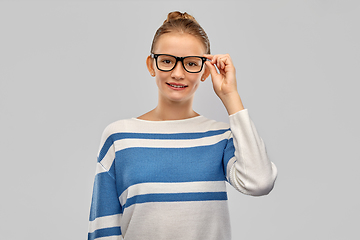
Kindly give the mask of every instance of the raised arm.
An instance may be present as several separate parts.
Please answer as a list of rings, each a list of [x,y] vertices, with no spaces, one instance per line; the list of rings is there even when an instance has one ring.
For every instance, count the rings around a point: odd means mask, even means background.
[[[252,121],[249,116],[248,111],[243,105],[237,90],[236,73],[233,63],[229,54],[220,54],[218,55],[203,55],[209,60],[205,63],[210,72],[214,90],[223,103],[229,115],[230,121],[231,135],[228,141],[224,156],[224,160],[227,164],[226,174],[229,182],[233,186],[239,191],[249,195],[258,196],[267,194],[272,190],[277,174],[277,168],[268,158],[264,142],[259,135]]]
[[[212,81],[214,90],[218,97],[220,98],[228,112],[229,116],[239,111],[244,109],[242,102],[237,90],[236,75],[236,71],[230,56],[229,54],[210,55],[206,54],[203,56],[210,60],[205,62],[206,65],[210,71]],[[216,67],[218,68],[219,72],[217,71]]]

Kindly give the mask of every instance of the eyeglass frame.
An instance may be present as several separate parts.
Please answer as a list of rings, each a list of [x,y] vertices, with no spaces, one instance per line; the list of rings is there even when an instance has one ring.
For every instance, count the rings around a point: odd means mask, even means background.
[[[204,64],[207,59],[206,57],[196,56],[192,56],[178,57],[173,55],[167,54],[157,54],[151,53],[150,57],[155,59],[157,69],[164,72],[168,72],[173,70],[176,66],[179,61],[181,62],[184,70],[190,73],[198,73],[202,71]],[[185,67],[184,64],[183,60],[190,57],[197,57],[201,59],[202,60],[202,64],[200,70],[195,72],[188,71]],[[173,57],[177,60],[176,61],[173,67],[169,70],[163,70],[159,68],[157,60],[158,56],[164,56],[162,55]]]

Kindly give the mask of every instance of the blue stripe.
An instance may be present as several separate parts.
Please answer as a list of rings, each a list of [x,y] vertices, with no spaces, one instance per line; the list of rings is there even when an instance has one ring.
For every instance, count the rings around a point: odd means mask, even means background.
[[[235,155],[235,149],[233,141],[233,138],[232,138],[228,140],[226,147],[224,151],[224,158],[223,162],[224,166],[224,172],[226,176],[226,171],[228,163],[231,158],[235,156],[234,153]]]
[[[100,152],[98,161],[101,161],[104,157],[114,141],[125,139],[146,139],[169,140],[179,140],[196,139],[213,136],[222,134],[230,130],[231,129],[222,129],[220,130],[213,130],[205,132],[191,133],[174,133],[170,134],[164,133],[165,134],[149,133],[115,133],[108,137],[108,138],[105,142]]]
[[[223,152],[227,142],[227,138],[213,145],[189,148],[129,148],[116,152],[115,165],[120,167],[115,168],[115,173],[117,182],[118,192],[120,194],[129,187],[135,184],[149,182],[184,182],[207,181],[226,181],[223,165]]]
[[[118,195],[116,189],[115,180],[106,172],[100,173],[95,176],[91,206],[89,220],[92,221],[99,217],[112,215],[122,213],[122,209],[118,199]]]
[[[121,235],[121,231],[120,227],[113,227],[111,228],[106,228],[97,230],[91,233],[88,233],[88,240],[93,240],[97,238],[111,236],[119,236]]]
[[[159,140],[163,139],[168,140],[177,140],[192,139],[196,139],[200,138],[213,136],[222,134],[230,130],[231,129],[223,129],[219,130],[213,130],[205,132],[185,133],[160,133],[162,134],[154,133],[118,133],[112,134],[112,138],[114,142],[115,141],[127,138],[146,139],[155,139]]]
[[[109,170],[108,169],[108,173],[114,180],[115,178],[115,173],[116,175],[115,170],[115,163],[114,165],[115,161],[113,161],[111,166]]]
[[[104,157],[113,143],[113,141],[112,136],[109,136],[104,143],[99,153],[98,160],[99,163]]]
[[[206,201],[223,200],[227,200],[227,193],[225,192],[198,192],[194,193],[178,193],[156,194],[152,194],[138,195],[131,198],[127,199],[126,203],[123,208],[126,208],[134,204],[137,204],[151,202],[172,202],[195,201]]]

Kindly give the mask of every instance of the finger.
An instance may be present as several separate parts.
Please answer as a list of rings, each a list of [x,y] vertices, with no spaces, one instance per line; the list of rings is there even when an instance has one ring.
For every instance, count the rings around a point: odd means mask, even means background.
[[[213,76],[217,76],[218,74],[218,73],[214,65],[212,64],[210,63],[212,62],[206,61],[205,64],[208,68],[210,72],[211,75]]]
[[[227,60],[221,59],[220,58],[220,63],[221,69],[225,69],[225,64],[226,66],[225,61]]]
[[[221,68],[221,69],[225,70],[226,69],[231,70],[229,69],[234,68],[233,64],[230,57],[231,56],[225,55],[220,59],[218,61],[220,62]]]
[[[204,54],[203,56],[207,58],[208,60],[212,60],[214,56],[210,54]]]
[[[219,55],[214,55],[211,62],[213,64],[217,64],[217,63],[219,57]]]
[[[235,71],[235,68],[231,59],[229,55],[225,60],[225,67],[227,70],[225,71]]]
[[[226,65],[230,65],[233,66],[233,63],[231,58],[230,55],[226,54],[225,57],[225,63]]]
[[[226,74],[226,73],[225,69],[220,69],[219,72],[219,74],[225,76]]]
[[[222,69],[223,69],[224,65],[224,62],[222,58],[220,57],[218,57],[217,62],[218,63],[216,63],[219,70]]]
[[[207,58],[211,65],[213,65],[215,67],[214,65],[216,64],[216,58],[218,58],[213,55],[209,54],[204,54],[203,56]]]
[[[216,66],[220,71],[220,69],[224,69],[226,68],[230,65],[232,65],[232,62],[229,54],[219,54],[215,55],[205,55],[210,57],[207,59],[211,60],[211,63]]]
[[[224,55],[218,55],[214,57],[213,61],[216,61],[217,66],[218,64],[219,69],[222,68],[225,57]]]

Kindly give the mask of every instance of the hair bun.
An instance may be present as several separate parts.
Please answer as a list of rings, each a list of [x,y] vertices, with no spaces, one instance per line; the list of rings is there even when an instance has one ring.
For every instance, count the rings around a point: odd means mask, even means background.
[[[169,22],[174,20],[183,19],[189,19],[197,23],[197,22],[194,17],[187,13],[186,12],[182,13],[178,11],[173,11],[175,12],[170,12],[167,17],[167,18],[164,22],[164,23]]]
[[[161,26],[157,30],[154,36],[153,40],[150,53],[154,53],[159,37],[165,34],[175,32],[173,33],[189,34],[199,39],[202,43],[205,49],[205,53],[210,54],[210,43],[207,35],[205,31],[195,19],[194,17],[186,12],[182,13],[178,11],[175,11],[168,13],[167,18]]]

